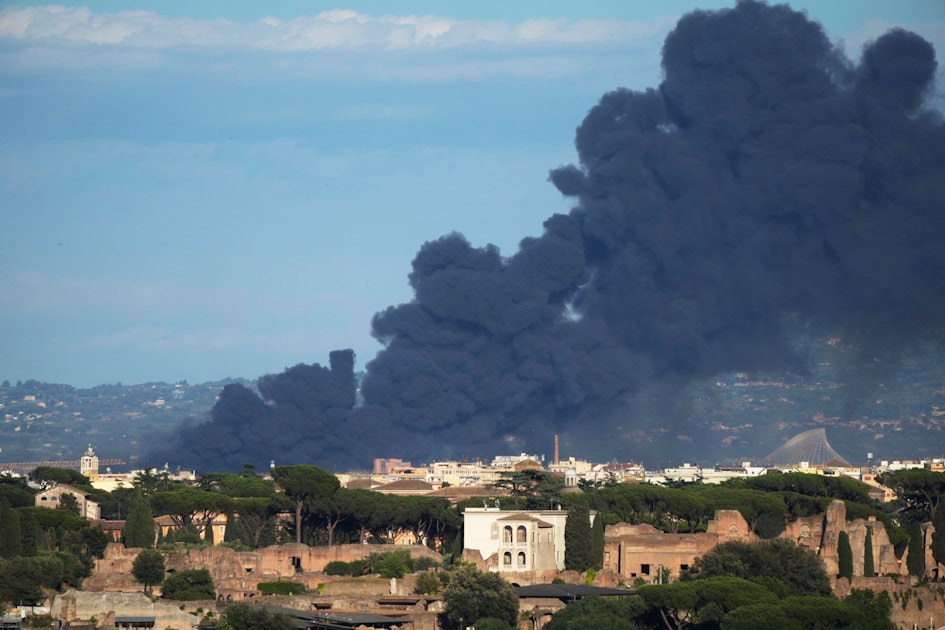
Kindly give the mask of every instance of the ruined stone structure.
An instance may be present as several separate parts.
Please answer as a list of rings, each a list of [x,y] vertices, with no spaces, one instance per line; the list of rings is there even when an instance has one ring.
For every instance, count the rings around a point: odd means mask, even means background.
[[[98,620],[114,619],[116,610],[126,615],[153,617],[155,621],[154,628],[172,628],[187,629],[194,628],[198,622],[197,617],[182,611],[176,605],[152,601],[141,593],[114,593],[90,592],[70,590],[61,595],[57,595],[50,609],[52,616],[63,622],[66,627],[74,626],[80,621],[86,622],[94,617]]]
[[[661,568],[666,572],[665,578],[674,579],[696,559],[718,544],[730,540],[754,541],[756,537],[738,511],[721,509],[710,522],[706,532],[693,534],[668,534],[648,525],[619,524],[606,527],[604,569],[611,570],[628,582],[641,578],[648,583],[659,581]],[[867,529],[871,530],[874,569],[877,575],[903,575],[907,573],[904,561],[897,558],[884,525],[873,518],[848,521],[846,517],[846,505],[841,501],[833,501],[824,514],[812,517],[799,518],[788,525],[781,536],[811,549],[824,561],[827,573],[834,581],[839,571],[838,539],[841,531],[847,531],[854,558],[854,577],[863,577]]]
[[[187,569],[208,569],[213,579],[218,593],[224,601],[240,601],[258,596],[257,585],[261,582],[288,580],[299,582],[314,590],[321,584],[332,579],[321,572],[330,561],[348,562],[365,558],[372,553],[391,552],[395,547],[388,545],[336,545],[328,547],[312,547],[302,544],[287,544],[264,548],[249,552],[238,552],[226,547],[207,547],[199,549],[184,549],[166,556],[165,565],[169,572]],[[83,586],[86,590],[140,592],[143,588],[131,578],[132,563],[141,549],[124,547],[119,544],[109,544],[102,559],[96,561],[92,576],[86,579]],[[410,551],[413,557],[430,557],[438,562],[443,559],[438,553],[424,546],[410,546]]]
[[[731,540],[751,541],[755,539],[747,523],[737,510],[721,510],[716,512],[714,519],[710,521],[706,532],[693,534],[671,534],[663,532],[650,525],[631,525],[623,523],[608,526],[605,531],[605,546],[603,566],[604,571],[612,571],[628,582],[633,582],[639,578],[648,583],[657,583],[662,578],[672,580],[678,578],[680,572],[689,568],[696,558],[706,553],[719,543]]]

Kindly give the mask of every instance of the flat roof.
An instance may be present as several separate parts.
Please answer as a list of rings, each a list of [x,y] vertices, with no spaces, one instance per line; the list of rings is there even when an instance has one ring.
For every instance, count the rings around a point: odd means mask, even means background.
[[[560,583],[553,583],[520,587],[515,587],[516,594],[521,598],[538,598],[559,599],[563,601],[571,601],[596,596],[625,596],[636,595],[633,590]]]

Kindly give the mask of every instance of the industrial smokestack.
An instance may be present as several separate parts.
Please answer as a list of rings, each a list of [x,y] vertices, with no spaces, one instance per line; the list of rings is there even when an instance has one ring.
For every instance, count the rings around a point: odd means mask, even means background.
[[[559,437],[556,433],[554,436],[554,464],[557,465],[559,464]]]

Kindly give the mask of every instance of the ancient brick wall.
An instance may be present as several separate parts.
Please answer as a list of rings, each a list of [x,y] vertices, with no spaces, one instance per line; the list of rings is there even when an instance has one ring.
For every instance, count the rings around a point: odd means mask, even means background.
[[[695,559],[722,542],[729,540],[749,541],[755,539],[746,522],[739,512],[732,510],[719,510],[710,522],[706,532],[691,534],[672,534],[663,532],[650,525],[644,524],[638,525],[620,524],[608,526],[605,531],[605,549],[603,567],[604,571],[612,571],[628,583],[641,579],[649,583],[658,581],[661,569],[668,569],[670,579],[677,579],[682,571],[691,566]]]

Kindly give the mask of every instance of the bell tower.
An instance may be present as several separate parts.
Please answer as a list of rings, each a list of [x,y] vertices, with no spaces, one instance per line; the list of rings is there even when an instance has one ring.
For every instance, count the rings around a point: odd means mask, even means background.
[[[91,444],[89,444],[87,451],[80,461],[80,473],[93,481],[97,480],[99,475],[99,459],[94,452]]]

